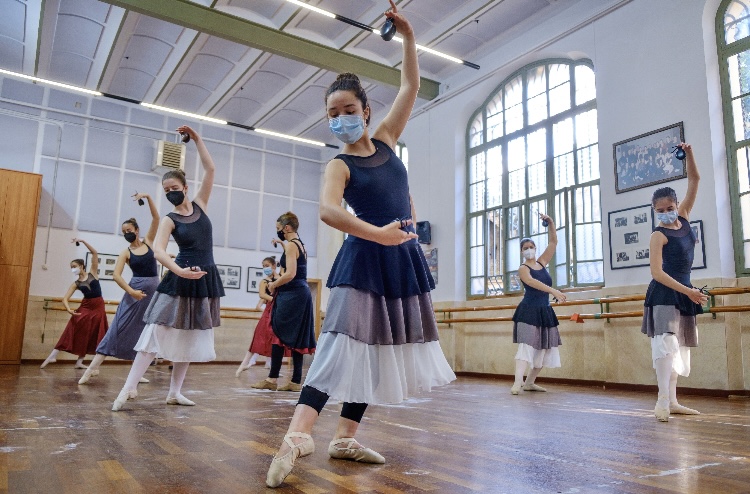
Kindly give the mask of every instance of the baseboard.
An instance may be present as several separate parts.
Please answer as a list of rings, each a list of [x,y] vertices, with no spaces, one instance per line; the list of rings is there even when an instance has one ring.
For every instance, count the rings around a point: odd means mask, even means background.
[[[621,383],[617,383],[602,381],[547,377],[538,377],[536,381],[542,383],[559,384],[584,387],[596,387],[604,389],[643,392],[656,393],[659,388],[655,385]],[[678,387],[681,394],[691,395],[721,397],[727,398],[732,397],[750,397],[750,390],[728,390],[684,387]],[[474,372],[456,372],[456,375],[462,377],[474,377],[488,379],[493,379],[511,381],[515,380],[513,375],[480,373]]]

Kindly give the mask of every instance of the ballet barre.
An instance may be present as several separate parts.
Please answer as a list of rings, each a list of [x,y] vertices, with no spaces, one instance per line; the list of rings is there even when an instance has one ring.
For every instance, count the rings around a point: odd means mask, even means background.
[[[222,313],[229,312],[229,314],[222,314],[221,318],[231,319],[254,320],[258,320],[261,318],[257,315],[264,311],[253,308],[222,307],[220,309]],[[64,306],[51,304],[62,302],[62,298],[51,297],[49,298],[43,298],[45,303],[43,307],[45,311],[58,311],[67,312]],[[105,305],[110,306],[118,306],[120,301],[109,300],[105,300]],[[116,314],[116,309],[105,309],[106,314]],[[83,299],[69,299],[69,303],[80,303]],[[254,313],[254,315],[233,314],[239,312],[247,312]]]

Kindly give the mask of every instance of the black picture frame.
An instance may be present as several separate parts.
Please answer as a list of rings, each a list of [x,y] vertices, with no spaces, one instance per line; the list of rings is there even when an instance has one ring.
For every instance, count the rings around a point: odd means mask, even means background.
[[[247,292],[252,293],[259,293],[260,282],[265,276],[263,273],[263,267],[248,267],[247,280]]]
[[[110,254],[98,253],[99,264],[97,276],[100,281],[114,281],[114,271],[119,254]],[[91,252],[86,252],[85,261],[87,269],[90,269],[91,265]]]
[[[615,176],[615,188],[617,194],[626,192],[674,180],[686,178],[687,173],[684,161],[677,159],[671,151],[672,147],[685,141],[683,121],[612,144]]]
[[[696,237],[695,249],[694,254],[694,258],[691,270],[703,269],[707,269],[706,261],[706,257],[704,237],[703,222],[702,220],[689,221],[691,228]]]
[[[650,262],[650,255],[649,246],[651,233],[654,227],[654,213],[650,204],[649,204],[608,212],[610,258],[610,266],[611,270],[648,266]]]
[[[225,265],[221,265],[217,264],[216,266],[222,282],[222,286],[226,289],[241,289],[241,274],[242,270],[241,266]]]

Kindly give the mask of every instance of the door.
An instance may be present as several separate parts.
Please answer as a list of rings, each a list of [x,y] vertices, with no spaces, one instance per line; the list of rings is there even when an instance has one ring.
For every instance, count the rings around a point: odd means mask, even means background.
[[[33,257],[35,236],[37,226],[41,189],[41,175],[20,172],[1,170],[0,176],[0,199],[0,265],[31,266]]]

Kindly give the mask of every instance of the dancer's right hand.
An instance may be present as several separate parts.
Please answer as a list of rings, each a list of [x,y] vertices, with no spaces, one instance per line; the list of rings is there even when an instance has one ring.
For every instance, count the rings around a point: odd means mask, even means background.
[[[415,233],[407,232],[401,229],[401,222],[392,222],[380,228],[378,238],[376,239],[377,243],[388,246],[393,246],[402,244],[413,239],[417,239],[419,236]],[[406,226],[411,225],[412,220],[407,220]]]
[[[703,305],[707,302],[708,296],[703,293],[697,288],[691,288],[689,293],[687,294],[691,301],[697,304]]]
[[[552,293],[553,297],[555,297],[556,298],[558,302],[566,302],[567,300],[567,296],[562,292],[558,290],[554,290]]]
[[[138,301],[139,301],[146,297],[147,295],[144,291],[140,290],[135,290],[130,293],[131,297]]]
[[[68,313],[75,316],[79,316],[80,314],[80,313],[75,311],[75,310],[70,309],[66,311],[68,312]]]
[[[198,267],[187,267],[182,269],[178,272],[175,273],[179,276],[188,279],[199,279],[208,273],[202,270]]]

